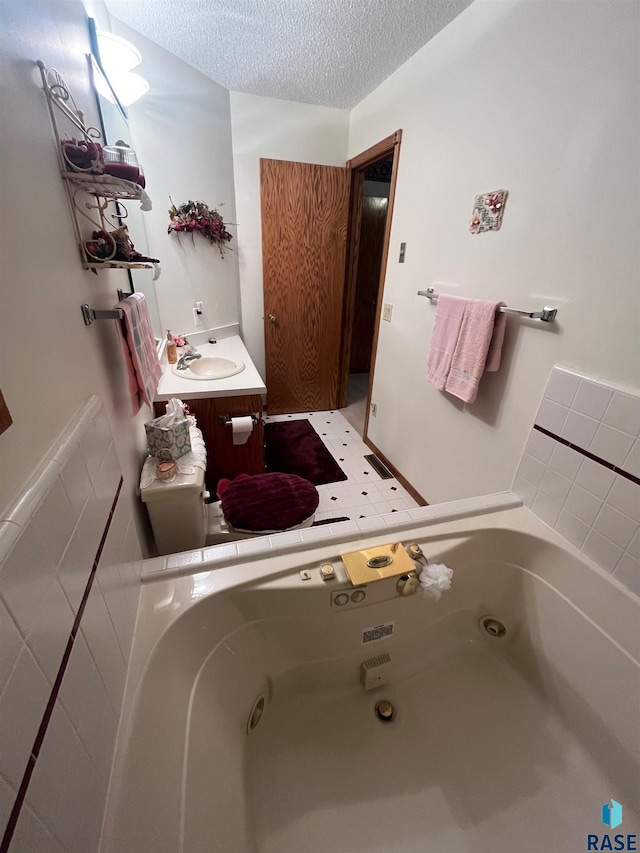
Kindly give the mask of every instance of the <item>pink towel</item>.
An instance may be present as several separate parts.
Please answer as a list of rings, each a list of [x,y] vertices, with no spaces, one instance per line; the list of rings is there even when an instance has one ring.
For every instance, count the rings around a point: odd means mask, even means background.
[[[499,302],[496,307],[493,332],[485,365],[485,372],[497,372],[500,366],[502,349],[506,326],[506,315],[498,309],[507,303]]]
[[[458,340],[466,304],[469,300],[454,296],[442,295],[438,299],[433,334],[429,356],[427,378],[429,382],[439,390],[444,390],[450,370],[453,356]]]
[[[158,356],[146,300],[142,293],[134,293],[116,305],[124,312],[124,318],[119,326],[128,375],[133,414],[137,414],[143,402],[151,407],[162,373],[162,369]]]
[[[470,404],[475,401],[480,380],[485,369],[495,371],[499,368],[506,317],[498,310],[502,303],[479,300],[465,300],[464,312],[457,341],[451,362],[450,370],[445,385],[445,390]]]

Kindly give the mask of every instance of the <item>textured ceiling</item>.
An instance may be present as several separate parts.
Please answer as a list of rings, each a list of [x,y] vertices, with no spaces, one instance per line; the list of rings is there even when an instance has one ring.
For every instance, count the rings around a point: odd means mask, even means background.
[[[110,13],[217,82],[234,91],[341,108],[352,108],[469,5],[472,0],[106,0]]]

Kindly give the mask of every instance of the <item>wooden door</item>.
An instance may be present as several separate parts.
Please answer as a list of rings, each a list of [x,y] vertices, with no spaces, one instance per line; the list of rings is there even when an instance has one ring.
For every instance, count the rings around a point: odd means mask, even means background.
[[[360,233],[357,266],[356,287],[349,373],[368,373],[370,369],[376,318],[376,313],[388,203],[387,198],[366,196],[362,200]]]
[[[261,159],[261,191],[267,406],[269,413],[287,413],[337,408],[341,374],[341,343],[350,180],[348,169],[285,161]]]

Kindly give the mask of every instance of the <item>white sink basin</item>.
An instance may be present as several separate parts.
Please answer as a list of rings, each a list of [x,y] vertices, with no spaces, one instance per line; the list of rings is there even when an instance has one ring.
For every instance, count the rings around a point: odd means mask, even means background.
[[[172,369],[173,373],[182,378],[194,380],[207,381],[226,378],[242,372],[245,368],[244,362],[236,360],[220,357],[203,357],[199,359],[191,361],[186,369],[178,369],[176,364]]]

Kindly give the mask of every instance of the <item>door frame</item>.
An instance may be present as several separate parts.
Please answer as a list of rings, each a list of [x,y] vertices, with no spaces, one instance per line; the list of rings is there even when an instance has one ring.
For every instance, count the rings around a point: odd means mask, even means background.
[[[382,308],[382,298],[385,282],[400,149],[403,130],[399,130],[380,141],[355,157],[347,161],[346,166],[351,174],[351,186],[343,319],[343,331],[341,347],[341,360],[342,370],[338,393],[338,408],[346,407],[348,377],[352,338],[352,327],[355,303],[362,206],[362,196],[365,171],[369,166],[386,157],[393,156],[387,215],[385,226],[373,339],[363,437],[366,442]]]

